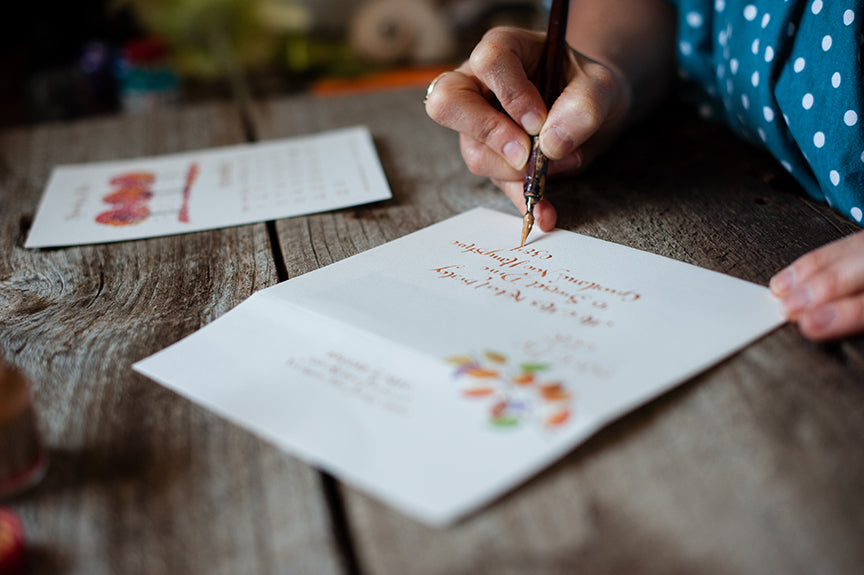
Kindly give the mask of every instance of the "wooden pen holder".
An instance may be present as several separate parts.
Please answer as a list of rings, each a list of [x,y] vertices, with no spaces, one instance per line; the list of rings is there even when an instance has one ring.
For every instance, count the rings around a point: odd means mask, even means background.
[[[38,483],[44,475],[47,467],[47,459],[43,450],[36,423],[36,418],[25,379],[20,373],[0,359],[0,498],[11,497]]]

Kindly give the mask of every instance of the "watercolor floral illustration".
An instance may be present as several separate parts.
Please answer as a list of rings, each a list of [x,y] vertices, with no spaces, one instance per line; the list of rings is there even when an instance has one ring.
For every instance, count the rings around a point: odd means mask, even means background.
[[[570,420],[573,412],[573,393],[563,381],[545,377],[552,365],[536,362],[519,363],[510,361],[507,356],[499,352],[487,350],[480,354],[463,355],[448,357],[446,361],[455,366],[454,377],[467,383],[462,392],[465,398],[488,402],[488,414],[490,423],[497,428],[511,428],[532,422],[547,428],[560,428]]]
[[[96,216],[95,221],[100,224],[114,226],[125,226],[138,224],[147,220],[152,214],[149,203],[153,199],[155,194],[153,187],[156,180],[156,173],[148,171],[129,172],[113,177],[109,181],[112,190],[102,198],[104,203],[110,204],[110,209],[102,212]],[[199,172],[198,163],[192,163],[189,167],[185,177],[185,181],[182,191],[182,204],[177,215],[178,221],[189,224],[189,203],[191,191]]]

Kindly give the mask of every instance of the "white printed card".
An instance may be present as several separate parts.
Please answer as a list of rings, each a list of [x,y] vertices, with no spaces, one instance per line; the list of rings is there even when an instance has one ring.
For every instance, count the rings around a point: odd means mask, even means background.
[[[561,230],[536,234],[525,248],[514,247],[522,226],[519,218],[484,209],[476,209],[361,254],[263,290],[188,338],[134,365],[135,369],[422,521],[436,525],[446,524],[486,503],[565,454],[604,425],[702,371],[785,322],[779,306],[766,288],[659,256]]]
[[[353,127],[306,136],[161,156],[127,160],[59,166],[55,167],[45,190],[25,247],[67,246],[129,240],[192,232],[277,219],[358,205],[390,198],[391,194],[369,131],[364,127]]]

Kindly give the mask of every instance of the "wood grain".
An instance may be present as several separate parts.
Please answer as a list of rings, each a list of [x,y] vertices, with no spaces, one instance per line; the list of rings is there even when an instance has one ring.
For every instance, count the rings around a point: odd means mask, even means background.
[[[392,240],[482,204],[516,213],[510,202],[493,190],[485,180],[468,173],[457,154],[451,153],[458,142],[453,133],[438,127],[425,117],[421,94],[414,91],[400,91],[344,98],[293,98],[264,102],[252,110],[258,136],[261,140],[299,135],[359,124],[367,125],[370,129],[393,195],[391,200],[363,206],[279,221],[277,227],[288,270],[292,276],[304,273]]]
[[[792,326],[786,326],[711,370],[600,432],[566,459],[462,523],[445,530],[430,529],[345,486],[348,515],[362,571],[369,574],[646,573],[859,573],[864,565],[860,535],[864,530],[864,458],[859,445],[864,432],[864,372],[849,359],[862,347],[853,339],[840,346],[818,346],[805,342]],[[688,262],[762,284],[800,254],[858,229],[841,217],[803,197],[797,186],[768,156],[735,140],[729,133],[669,107],[628,135],[612,153],[579,179],[557,183],[551,197],[559,208],[561,227]],[[287,99],[260,105],[253,114],[260,139],[268,139],[365,122],[371,129],[395,198],[375,205],[278,222],[279,238],[291,276],[307,272],[478,205],[516,212],[490,184],[469,174],[459,158],[457,137],[426,120],[417,92],[404,92],[336,100]]]
[[[229,310],[252,293],[277,281],[264,224],[148,240],[54,250],[24,250],[21,244],[51,167],[56,164],[152,155],[243,142],[237,111],[230,105],[213,105],[140,117],[121,117],[13,131],[0,136],[0,196],[3,205],[0,234],[0,351],[29,377],[52,462],[48,477],[37,490],[11,503],[24,520],[32,553],[32,573],[276,573],[291,565],[295,573],[332,573],[338,571],[338,557],[333,553],[330,524],[316,472],[214,415],[131,371],[130,364],[176,341]]]
[[[429,529],[342,483],[335,488],[347,511],[322,496],[321,477],[304,464],[129,370],[129,364],[187,335],[277,279],[277,269],[292,278],[480,205],[516,214],[514,207],[491,184],[467,171],[459,157],[457,136],[426,119],[420,90],[329,99],[298,97],[262,102],[249,111],[257,140],[291,136],[358,124],[369,125],[395,197],[387,202],[279,221],[270,227],[280,249],[273,251],[265,224],[112,245],[35,251],[20,247],[52,164],[164,153],[239,142],[245,137],[236,110],[229,105],[202,106],[145,118],[113,118],[0,133],[0,351],[30,378],[53,465],[40,488],[10,504],[23,518],[33,550],[33,573],[159,573],[570,574],[860,573],[864,568],[864,451],[864,346],[859,338],[821,347],[807,342],[789,325],[608,427],[552,467],[450,529]],[[765,284],[774,272],[808,250],[858,229],[825,207],[808,200],[770,157],[738,142],[726,131],[669,107],[632,132],[606,157],[580,178],[558,182],[551,192],[563,227]],[[356,551],[357,570],[341,555]]]

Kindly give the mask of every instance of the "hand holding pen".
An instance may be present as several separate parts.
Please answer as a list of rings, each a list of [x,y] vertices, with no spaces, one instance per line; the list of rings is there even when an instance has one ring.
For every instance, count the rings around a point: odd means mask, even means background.
[[[583,19],[585,12],[578,9],[584,0],[571,0],[567,40],[570,45],[590,52],[590,57],[569,47],[564,50],[562,61],[563,93],[548,108],[535,83],[547,35],[515,28],[496,28],[487,33],[464,64],[434,81],[427,92],[426,111],[439,124],[459,132],[462,156],[472,173],[490,178],[524,214],[527,210],[523,185],[534,136],[538,136],[539,147],[549,160],[548,171],[549,176],[580,173],[600,153],[610,145],[628,120],[662,96],[672,58],[653,37],[652,21],[664,22],[669,13],[653,14],[669,8],[664,0],[606,0],[592,3],[592,17]],[[611,9],[627,12],[628,17],[616,24],[616,37],[598,33],[596,20],[606,17],[600,11]],[[534,206],[536,225],[544,231],[553,228],[558,216],[547,198]],[[649,72],[659,74],[651,86],[643,90],[637,106],[632,95]]]

